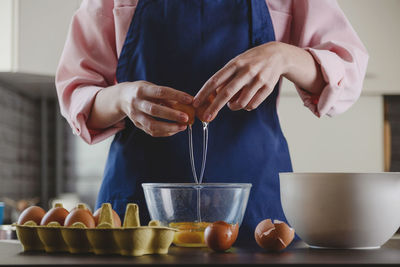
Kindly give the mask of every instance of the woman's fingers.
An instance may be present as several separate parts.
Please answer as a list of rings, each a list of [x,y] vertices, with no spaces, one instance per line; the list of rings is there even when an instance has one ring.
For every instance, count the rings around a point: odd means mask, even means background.
[[[137,109],[146,114],[156,117],[169,120],[178,122],[183,123],[187,122],[189,118],[187,114],[181,111],[170,108],[164,105],[154,103],[154,102],[149,101],[145,100],[138,101],[137,108]]]
[[[219,91],[214,100],[211,104],[206,110],[203,115],[204,117],[204,121],[209,121],[213,119],[216,115],[239,91],[244,86],[251,81],[251,73],[247,69],[236,74],[234,78],[225,86]]]
[[[189,116],[184,111],[173,108],[167,104],[170,102],[179,103],[182,105],[189,105],[193,102],[193,97],[186,93],[169,87],[155,85],[146,81],[136,81],[134,87],[127,83],[125,89],[121,95],[121,105],[124,112],[131,120],[135,126],[150,135],[156,137],[168,137],[186,129],[187,127]],[[168,121],[157,120],[158,118],[168,120]]]
[[[266,85],[263,86],[263,87],[259,89],[249,102],[244,109],[248,111],[250,111],[256,109],[271,93],[273,89],[273,87],[271,88]]]
[[[240,90],[240,94],[235,99],[235,97],[231,99],[228,103],[228,106],[231,110],[236,111],[245,108],[253,97],[257,92],[263,85],[263,81],[259,78],[256,76],[251,82],[250,84],[246,85]]]
[[[280,78],[280,74],[276,72],[270,72],[270,75],[268,79],[264,82],[263,81],[263,85],[252,98],[248,103],[244,109],[249,111],[254,109],[258,107],[272,92],[273,91],[275,86],[279,80]]]
[[[176,90],[172,88],[163,86],[159,86],[152,84],[147,84],[137,88],[137,98],[142,98],[146,99],[150,98],[152,99],[167,100],[172,100],[180,102],[186,104],[191,104],[193,100],[192,96],[182,91]]]
[[[186,125],[182,125],[182,124],[159,121],[146,114],[142,112],[139,112],[139,113],[135,115],[135,119],[140,126],[141,124],[140,128],[148,134],[154,137],[163,137],[170,136],[186,129],[187,127]]]
[[[196,109],[200,106],[206,101],[207,97],[219,87],[228,81],[231,77],[236,72],[237,66],[233,61],[227,63],[224,67],[212,76],[203,86],[199,91],[194,98],[193,105]]]

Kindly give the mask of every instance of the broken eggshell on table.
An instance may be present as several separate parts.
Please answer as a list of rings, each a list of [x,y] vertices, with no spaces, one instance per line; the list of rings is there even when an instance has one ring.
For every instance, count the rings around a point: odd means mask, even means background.
[[[39,214],[24,214],[24,218],[20,218],[19,222],[23,222],[23,224],[16,223],[17,236],[23,247],[24,251],[66,252],[75,253],[118,254],[126,256],[140,256],[146,254],[166,254],[172,242],[176,229],[160,226],[159,222],[155,221],[150,221],[148,226],[140,226],[138,205],[131,203],[127,204],[123,226],[121,228],[119,217],[116,218],[110,203],[103,203],[98,214],[99,218],[97,223],[93,228],[94,215],[82,205],[75,208],[64,218],[63,224],[59,223],[59,220],[51,221],[44,225],[38,225],[36,221],[38,216],[42,216],[42,220],[46,215],[42,212]],[[57,203],[54,208],[62,208],[62,204]],[[83,222],[76,219],[76,217],[83,218]],[[30,210],[35,210],[40,212],[40,209],[34,208]],[[69,226],[63,225],[65,220]],[[30,218],[26,215],[32,215]]]
[[[294,238],[295,233],[294,229],[288,226],[285,222],[277,220],[272,221],[271,219],[265,219],[258,224],[255,230],[254,236],[257,243],[260,247],[268,251],[273,251],[275,252],[283,250],[291,243]]]

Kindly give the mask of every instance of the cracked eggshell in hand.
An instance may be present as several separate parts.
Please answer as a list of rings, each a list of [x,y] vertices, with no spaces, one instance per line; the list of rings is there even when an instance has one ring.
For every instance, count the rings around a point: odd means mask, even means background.
[[[284,222],[277,220],[271,221],[271,219],[267,219],[260,222],[257,226],[255,230],[255,239],[257,243],[260,247],[265,249],[269,251],[280,251],[284,249],[291,243],[294,238],[294,233],[295,233],[294,229],[290,227]]]
[[[211,104],[214,100],[216,96],[216,93],[211,93],[207,98],[207,99],[202,105],[197,108],[195,112],[196,112],[196,116],[202,121],[204,121],[205,118],[203,118],[204,114],[206,110]],[[214,118],[213,116],[209,121],[206,122],[209,122],[215,119],[216,114],[214,114]]]
[[[184,124],[188,125],[192,125],[194,123],[195,119],[195,110],[193,106],[184,104],[177,102],[173,103],[172,102],[171,106],[173,109],[178,110],[187,114],[188,116],[188,121]]]

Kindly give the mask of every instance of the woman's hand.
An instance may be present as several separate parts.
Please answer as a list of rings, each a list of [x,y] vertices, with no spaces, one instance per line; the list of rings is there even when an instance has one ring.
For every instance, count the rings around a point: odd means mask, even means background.
[[[135,82],[126,82],[102,89],[96,96],[90,115],[87,121],[88,127],[92,129],[103,129],[109,127],[126,117],[130,118],[134,125],[150,135],[154,137],[164,137],[173,135],[186,129],[186,125],[189,118],[187,113],[165,106],[172,103],[192,104],[193,97],[184,92],[163,86],[159,86],[145,81],[137,81]],[[157,120],[156,118],[169,120],[170,122]]]
[[[141,129],[153,137],[161,137],[170,136],[186,129],[186,123],[189,119],[188,114],[178,110],[166,106],[169,102],[174,101],[185,104],[192,104],[193,97],[186,93],[169,87],[155,85],[145,81],[139,81],[125,84],[121,94],[120,104],[122,111],[131,119],[135,126]],[[157,120],[156,118],[165,119],[173,122],[168,122]]]
[[[195,97],[193,105],[196,108],[202,105],[210,94],[216,94],[215,100],[204,110],[203,114],[198,114],[201,120],[209,122],[214,118],[226,103],[232,111],[243,109],[250,111],[258,107],[271,93],[282,75],[295,83],[302,88],[316,94],[320,92],[324,83],[319,65],[316,63],[311,54],[303,49],[290,45],[278,42],[269,42],[269,43],[255,47],[234,58],[208,80]]]

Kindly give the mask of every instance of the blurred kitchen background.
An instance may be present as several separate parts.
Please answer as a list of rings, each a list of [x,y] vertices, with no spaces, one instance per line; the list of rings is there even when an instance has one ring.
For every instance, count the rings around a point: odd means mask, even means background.
[[[54,83],[54,77],[72,16],[80,4],[81,0],[0,0],[0,193],[0,200],[5,203],[4,223],[15,222],[20,211],[28,205],[37,204],[47,209],[56,201],[62,201],[67,210],[79,202],[85,202],[93,211],[111,139],[89,146],[73,134],[67,123],[60,115]],[[316,118],[302,103],[291,83],[284,81],[279,106],[280,120],[289,144],[294,170],[299,172],[322,171],[350,171],[375,172],[400,170],[400,86],[397,80],[400,76],[399,66],[400,58],[400,15],[400,0],[338,0],[340,5],[367,48],[370,55],[369,65],[362,95],[357,103],[345,113],[333,118]]]

